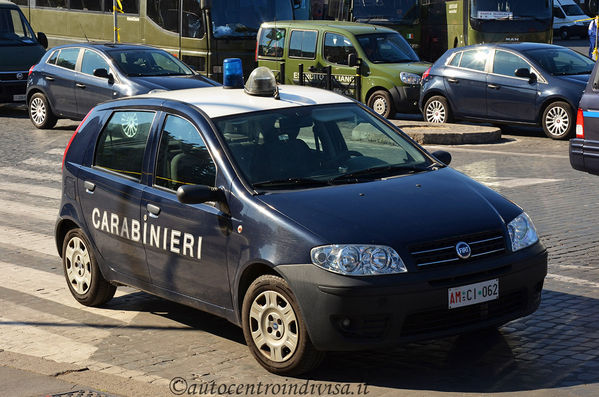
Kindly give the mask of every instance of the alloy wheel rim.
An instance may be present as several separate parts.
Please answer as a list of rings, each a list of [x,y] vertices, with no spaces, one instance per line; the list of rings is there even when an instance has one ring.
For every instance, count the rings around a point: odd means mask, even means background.
[[[548,132],[552,135],[558,137],[562,136],[567,133],[570,125],[570,118],[566,110],[561,107],[557,106],[550,109],[547,115],[545,120]]]
[[[426,121],[433,123],[441,123],[445,122],[446,115],[446,111],[444,105],[439,101],[434,101],[430,102],[426,109]]]
[[[299,340],[299,329],[297,317],[291,305],[284,296],[275,291],[269,290],[263,292],[255,298],[250,308],[249,319],[251,336],[254,343],[263,356],[268,359],[275,362],[285,362],[296,352]]]
[[[85,294],[89,289],[91,285],[91,261],[89,253],[83,240],[78,237],[74,237],[68,242],[65,254],[65,265],[67,277],[71,285],[76,292],[81,295]]]
[[[31,116],[33,120],[37,125],[41,125],[45,121],[46,115],[46,108],[44,102],[38,97],[33,99],[30,106]]]

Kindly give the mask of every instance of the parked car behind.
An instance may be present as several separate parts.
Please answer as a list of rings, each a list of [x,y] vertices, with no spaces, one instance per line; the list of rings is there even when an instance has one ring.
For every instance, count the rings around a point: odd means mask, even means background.
[[[553,0],[553,23],[554,37],[558,37],[563,40],[569,39],[570,37],[577,36],[584,39],[587,37],[587,31],[590,20],[584,21],[588,17],[581,8],[578,3],[573,0]]]
[[[420,99],[420,107],[426,121],[436,123],[448,122],[455,118],[504,124],[541,125],[546,135],[553,139],[567,139],[574,129],[574,115],[586,83],[594,65],[592,60],[570,49],[555,45],[536,43],[501,44],[470,45],[469,46],[448,50],[423,76]]]
[[[576,128],[576,137],[570,140],[569,154],[571,166],[577,170],[599,175],[599,74],[597,66],[595,66],[580,101],[577,113]]]
[[[299,75],[301,64],[304,72],[303,84],[321,88],[329,88],[339,93],[353,97],[366,104],[378,114],[388,118],[394,116],[396,112],[407,113],[417,113],[420,80],[423,72],[429,67],[431,63],[422,62],[407,42],[397,31],[384,27],[366,24],[332,21],[286,21],[266,22],[262,24],[257,37],[256,59],[259,66],[265,66],[274,71],[284,71],[283,76],[278,79],[286,84],[302,84]],[[327,84],[327,70],[330,66],[332,81]],[[356,83],[359,83],[359,94],[356,96]]]
[[[166,90],[215,86],[220,84],[200,75],[175,57],[164,50],[142,45],[103,43],[87,43],[66,45],[53,48],[30,71],[27,86],[27,100],[30,119],[37,128],[53,128],[58,118],[82,119],[96,104],[108,100],[160,90]]]
[[[31,66],[38,62],[44,53],[48,44],[46,36],[40,32],[36,36],[27,20],[17,5],[9,1],[0,0],[0,103],[21,102],[26,100],[27,74]]]

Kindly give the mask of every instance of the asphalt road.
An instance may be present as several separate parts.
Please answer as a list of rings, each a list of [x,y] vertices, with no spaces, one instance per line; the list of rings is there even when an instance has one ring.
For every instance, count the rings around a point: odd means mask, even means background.
[[[499,393],[509,394],[590,396],[599,394],[599,260],[599,226],[594,218],[599,212],[599,178],[575,171],[569,167],[567,143],[548,140],[539,129],[513,129],[500,143],[489,145],[442,147],[453,154],[453,167],[493,188],[522,206],[533,219],[549,252],[549,268],[540,309],[532,316],[506,324],[498,330],[411,344],[394,350],[329,354],[319,370],[300,378],[279,377],[263,370],[250,355],[240,329],[219,318],[127,288],[119,288],[118,295],[101,310],[82,307],[69,294],[54,245],[53,228],[59,204],[61,155],[77,123],[62,120],[53,131],[41,131],[33,128],[23,109],[0,105],[0,365],[0,396],[49,394],[77,390],[97,390],[122,395],[173,395],[169,389],[172,379],[180,377],[175,389],[188,392],[208,387],[221,391],[269,385],[269,395],[283,395],[281,389],[304,386],[315,394],[328,395],[343,391],[364,394],[364,386],[371,396],[452,395]]]

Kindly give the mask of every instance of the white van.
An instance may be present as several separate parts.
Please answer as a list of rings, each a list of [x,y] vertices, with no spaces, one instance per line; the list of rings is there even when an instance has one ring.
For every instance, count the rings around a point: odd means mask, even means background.
[[[589,18],[583,11],[579,5],[573,0],[554,0],[553,5],[554,24],[553,22],[554,37],[565,40],[573,36],[578,36],[581,38],[586,38],[588,25],[591,21],[579,21],[581,20]]]

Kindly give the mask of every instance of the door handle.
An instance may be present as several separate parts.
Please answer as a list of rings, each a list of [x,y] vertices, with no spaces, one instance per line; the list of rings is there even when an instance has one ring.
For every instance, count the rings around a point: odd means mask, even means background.
[[[50,76],[44,76],[44,78],[48,81],[53,81],[56,79]]]
[[[150,217],[157,218],[161,211],[160,207],[150,203],[149,202],[146,206],[146,208],[150,215]]]
[[[454,84],[459,83],[459,80],[455,78],[447,78],[447,80],[449,83],[453,83]]]
[[[76,86],[79,88],[85,89],[86,87],[86,85],[80,83],[76,83]]]
[[[499,85],[492,84],[488,84],[488,88],[492,89],[499,90],[501,86]]]
[[[93,194],[94,190],[95,190],[96,186],[95,184],[89,181],[85,181],[84,183],[84,187],[85,187],[87,193]]]

